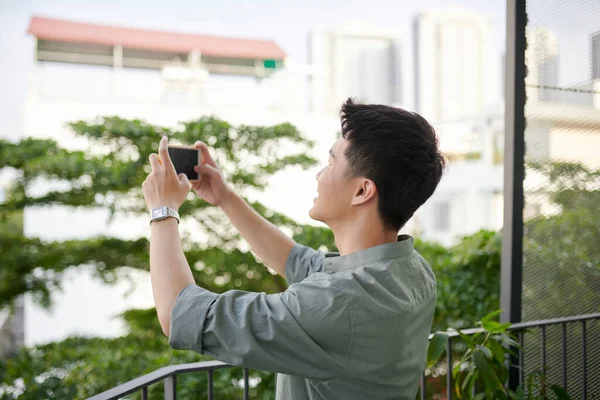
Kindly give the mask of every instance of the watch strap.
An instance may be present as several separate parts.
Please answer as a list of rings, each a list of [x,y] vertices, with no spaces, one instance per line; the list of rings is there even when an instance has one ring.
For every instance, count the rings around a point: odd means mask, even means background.
[[[150,213],[151,217],[150,224],[152,224],[152,222],[159,221],[169,218],[175,218],[179,224],[180,220],[180,216],[178,212],[174,209],[166,206],[161,207],[153,208]]]

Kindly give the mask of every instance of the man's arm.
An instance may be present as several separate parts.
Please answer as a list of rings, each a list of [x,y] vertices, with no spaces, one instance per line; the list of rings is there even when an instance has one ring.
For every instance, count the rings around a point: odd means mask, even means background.
[[[352,333],[349,310],[344,293],[329,280],[307,281],[290,286],[284,293],[270,294],[233,290],[220,294],[213,293],[194,285],[187,286],[179,296],[173,310],[169,340],[171,348],[192,350],[232,365],[317,379],[330,379],[339,374],[347,367],[346,357],[351,343]]]
[[[150,270],[153,293],[158,317],[162,329],[166,336],[170,336],[170,325],[171,313],[177,298],[182,289],[195,282],[182,248],[177,222],[173,217],[168,219],[152,223],[150,245]]]
[[[150,269],[153,294],[157,312],[163,332],[168,336],[171,312],[178,295],[185,286],[195,283],[182,248],[178,227],[178,223],[173,217],[160,221],[156,221],[151,224],[150,255]],[[142,185],[145,201],[150,211],[157,207],[167,206],[176,210],[183,204],[190,189],[190,182],[185,174],[177,174],[168,153],[168,140],[166,136],[161,139],[159,146],[159,154],[150,154],[149,159],[153,169]]]
[[[296,243],[273,224],[259,214],[243,199],[231,191],[220,205],[220,206],[236,229],[240,232],[241,236],[246,240],[253,250],[264,263],[276,271],[280,275],[285,278],[285,268],[286,262],[292,250]]]
[[[295,242],[274,225],[260,215],[229,187],[218,168],[207,147],[204,143],[198,141],[194,147],[202,151],[203,163],[195,169],[201,176],[200,180],[192,183],[193,190],[203,199],[211,204],[221,207],[240,234],[249,244],[254,252],[270,267],[285,278],[285,264],[294,246]]]

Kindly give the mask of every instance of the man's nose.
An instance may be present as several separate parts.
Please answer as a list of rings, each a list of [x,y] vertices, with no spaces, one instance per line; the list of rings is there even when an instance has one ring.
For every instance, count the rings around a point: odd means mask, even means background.
[[[325,169],[325,167],[323,168],[319,171],[318,171],[316,175],[316,179],[318,182],[319,178]]]

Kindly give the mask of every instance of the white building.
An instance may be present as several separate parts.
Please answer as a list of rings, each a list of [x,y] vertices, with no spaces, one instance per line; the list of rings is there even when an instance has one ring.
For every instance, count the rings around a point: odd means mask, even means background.
[[[355,23],[348,27],[335,29],[317,29],[310,34],[309,43],[310,64],[313,68],[310,86],[310,110],[317,112],[338,113],[342,102],[350,96],[358,98],[361,102],[393,105],[401,102],[401,95],[400,32],[365,26]]]
[[[420,208],[406,226],[407,231],[426,240],[431,240],[446,245],[456,244],[462,236],[471,234],[481,229],[500,230],[503,224],[503,196],[504,104],[499,103],[472,118],[435,124],[435,128],[440,140],[440,148],[451,160],[439,186],[429,201]],[[592,106],[578,104],[534,101],[526,105],[525,113],[527,119],[526,140],[526,161],[555,161],[580,162],[592,170],[600,168],[600,158],[597,152],[600,146],[600,95],[596,95],[596,101]],[[549,189],[547,178],[528,168],[524,183],[526,198],[524,216],[525,220],[541,215],[551,215],[561,211],[549,199],[546,194]]]
[[[591,60],[591,80],[600,80],[600,30],[590,36]]]
[[[205,115],[214,115],[233,124],[266,125],[289,122],[315,142],[314,156],[326,162],[328,151],[340,128],[338,116],[309,114],[299,105],[305,80],[300,67],[291,65],[282,49],[271,41],[238,39],[112,27],[33,17],[29,31],[36,39],[32,52],[36,60],[34,71],[30,78],[24,113],[24,136],[55,139],[66,148],[82,148],[87,143],[76,137],[64,126],[67,122],[82,120],[93,121],[96,117],[117,115],[129,119],[137,118],[163,126],[170,126]],[[133,274],[137,286],[128,297],[124,295],[130,288],[127,282],[112,286],[104,285],[92,279],[89,271],[79,268],[64,280],[64,293],[54,293],[55,306],[48,313],[25,298],[25,341],[27,345],[58,339],[75,334],[110,336],[121,334],[123,327],[115,315],[132,307],[152,307],[153,303],[148,273],[142,272]],[[119,215],[109,224],[107,209],[85,210],[62,207],[42,208],[27,208],[24,218],[25,234],[48,240],[63,240],[108,235],[131,239],[149,235],[147,218],[136,218]],[[316,192],[315,175],[320,166],[307,171],[289,170],[274,176],[266,192],[255,194],[255,198],[271,208],[304,223],[311,222],[307,214]],[[48,185],[41,185],[28,193],[34,197],[48,190]]]
[[[434,125],[440,141],[440,148],[450,161],[437,189],[430,199],[418,210],[406,226],[406,230],[423,239],[437,242],[447,246],[453,245],[463,236],[471,234],[481,229],[500,230],[503,223],[503,167],[504,113],[503,104],[499,103],[470,118],[439,123]]]
[[[527,66],[526,87],[527,102],[542,102],[557,101],[560,93],[548,87],[558,87],[559,77],[559,47],[556,35],[552,32],[545,28],[539,27],[526,30],[527,44],[527,48],[525,52],[525,62]]]
[[[466,118],[477,114],[500,98],[498,77],[496,68],[498,64],[493,52],[492,30],[490,18],[469,10],[457,7],[447,7],[425,11],[414,19],[415,97],[416,111],[433,123]]]

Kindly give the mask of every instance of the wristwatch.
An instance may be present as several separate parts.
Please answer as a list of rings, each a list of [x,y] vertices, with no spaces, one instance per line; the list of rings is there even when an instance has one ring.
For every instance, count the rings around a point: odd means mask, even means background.
[[[165,206],[153,208],[151,212],[151,217],[150,224],[156,221],[160,221],[172,217],[176,219],[179,224],[180,216],[176,210]]]

